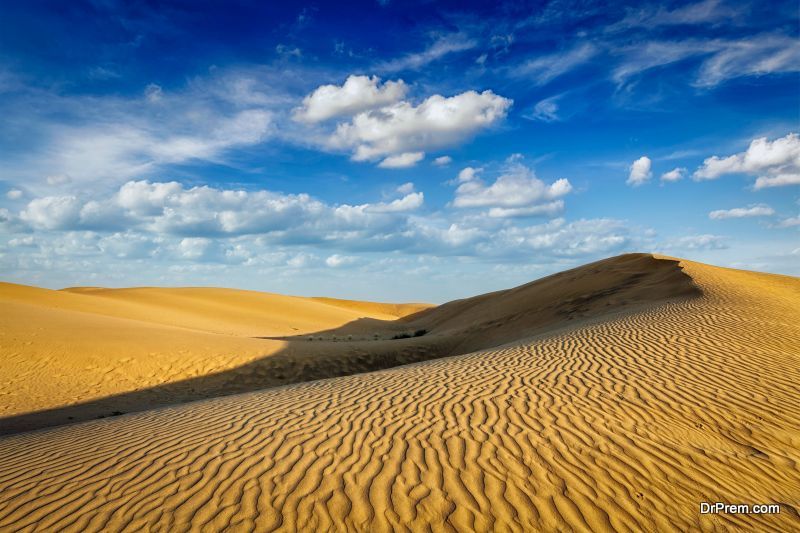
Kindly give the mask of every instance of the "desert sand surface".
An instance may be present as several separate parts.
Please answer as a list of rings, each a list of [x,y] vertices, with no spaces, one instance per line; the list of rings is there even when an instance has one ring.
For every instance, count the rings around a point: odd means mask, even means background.
[[[422,304],[386,304],[327,299],[302,298],[249,291],[207,288],[145,288],[123,289],[75,288],[58,291],[0,282],[0,352],[0,433],[31,429],[138,410],[190,400],[255,389],[287,382],[274,374],[260,380],[263,369],[225,373],[279,353],[291,360],[293,356],[286,351],[287,342],[268,337],[314,332],[337,327],[367,317],[388,322],[430,306]],[[202,382],[202,378],[212,376],[211,383]]]
[[[260,390],[0,438],[0,530],[115,531],[295,530],[312,531],[689,531],[794,531],[800,529],[800,322],[800,279],[734,270],[643,254],[630,254],[578,268],[511,290],[454,302],[391,321],[357,310],[357,319],[328,325],[321,337],[356,331],[350,342],[293,340],[287,328],[276,326],[271,334],[231,320],[223,334],[240,342],[282,342],[289,346],[327,347],[295,356],[307,361],[319,356],[331,364],[353,356],[344,345],[375,353],[441,358],[395,368]],[[735,503],[780,503],[778,515],[699,515],[700,501]],[[156,346],[178,331],[191,331],[192,320],[181,318],[162,335],[135,340]],[[420,337],[390,340],[385,336],[426,328]],[[104,314],[110,333],[126,318]],[[230,332],[275,336],[282,340],[239,337]],[[379,330],[380,341],[360,339]],[[216,339],[223,333],[200,333]]]

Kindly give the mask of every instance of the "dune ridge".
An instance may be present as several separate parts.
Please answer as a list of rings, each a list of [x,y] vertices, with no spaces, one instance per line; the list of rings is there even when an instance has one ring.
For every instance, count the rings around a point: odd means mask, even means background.
[[[698,291],[600,320],[579,321],[545,335],[487,350],[376,372],[289,386],[0,438],[0,529],[83,531],[197,530],[518,531],[625,531],[720,530],[791,531],[800,528],[800,415],[799,411],[800,279],[724,269],[681,260],[680,264]],[[702,501],[782,504],[779,515],[699,515]]]

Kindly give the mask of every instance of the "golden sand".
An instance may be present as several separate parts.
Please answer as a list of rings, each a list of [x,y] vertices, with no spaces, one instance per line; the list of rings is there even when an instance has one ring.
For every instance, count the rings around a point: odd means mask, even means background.
[[[0,530],[97,531],[188,530],[491,531],[520,530],[569,531],[791,531],[800,529],[800,322],[800,279],[733,270],[632,254],[594,264],[515,289],[450,304],[392,323],[396,331],[425,324],[431,331],[420,338],[374,341],[377,351],[390,344],[435,355],[492,342],[485,350],[381,371],[281,387],[5,437],[0,440]],[[703,502],[781,503],[778,515],[699,515]],[[20,345],[52,316],[60,309],[51,309],[17,336]],[[139,339],[156,347],[190,323],[173,324],[162,337]],[[248,331],[244,325],[226,325],[227,331]]]

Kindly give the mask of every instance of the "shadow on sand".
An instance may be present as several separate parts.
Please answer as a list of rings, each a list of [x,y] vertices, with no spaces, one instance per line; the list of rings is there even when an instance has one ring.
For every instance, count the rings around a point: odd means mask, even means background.
[[[285,347],[277,352],[229,370],[101,398],[78,404],[7,417],[0,419],[0,436],[83,421],[121,415],[160,407],[308,381],[342,376],[384,369],[446,356],[451,343],[444,337],[433,335],[412,336],[414,332],[404,325],[416,315],[411,315],[395,321],[383,321],[366,318],[356,320],[339,328],[293,337],[258,337],[286,342]],[[377,340],[374,333],[366,334],[367,329],[380,332]]]
[[[278,352],[229,370],[53,409],[18,415],[0,419],[0,435],[9,434],[146,410],[154,408],[308,381],[350,375],[472,352],[613,318],[620,315],[678,298],[695,297],[702,293],[675,260],[658,259],[649,254],[627,254],[549,276],[515,288],[451,302],[392,321],[362,318],[337,328],[294,337],[261,337],[286,342],[285,346]]]

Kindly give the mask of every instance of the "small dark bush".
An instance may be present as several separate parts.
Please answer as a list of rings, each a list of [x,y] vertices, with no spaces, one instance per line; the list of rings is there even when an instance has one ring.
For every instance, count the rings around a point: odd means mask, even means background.
[[[419,337],[424,335],[428,332],[426,331],[428,330],[422,329],[416,331],[412,334],[408,333],[401,333],[396,335],[392,337],[393,341],[395,339],[403,339],[415,337]]]

